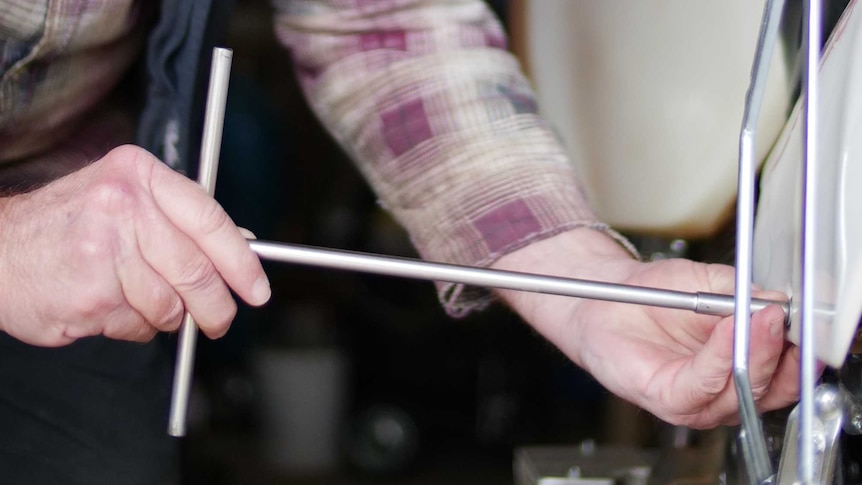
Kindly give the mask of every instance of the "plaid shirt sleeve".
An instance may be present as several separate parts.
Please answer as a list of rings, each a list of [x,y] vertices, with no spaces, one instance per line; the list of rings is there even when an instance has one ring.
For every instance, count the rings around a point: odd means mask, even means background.
[[[360,0],[275,1],[277,36],[292,53],[300,80],[313,110],[357,164],[378,195],[381,204],[406,228],[418,252],[424,259],[474,266],[488,266],[506,253],[567,230],[586,226],[607,232],[631,250],[631,246],[594,216],[562,147],[549,126],[538,116],[533,94],[515,59],[506,50],[506,38],[500,23],[482,1]],[[449,283],[438,283],[439,296],[449,315],[460,316],[487,305],[493,298],[488,290]]]

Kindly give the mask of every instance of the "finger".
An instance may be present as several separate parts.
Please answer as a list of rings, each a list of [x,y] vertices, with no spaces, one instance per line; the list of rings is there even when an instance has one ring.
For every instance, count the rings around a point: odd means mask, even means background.
[[[142,341],[143,336],[156,331],[146,321],[141,314],[126,304],[116,306],[111,311],[106,311],[97,318],[89,319],[65,325],[64,336],[75,340],[86,337],[100,335],[117,340]]]
[[[63,326],[62,336],[72,341],[87,337],[99,335],[104,333],[104,327],[100,325],[99,321],[94,319],[92,320],[67,323]]]
[[[175,227],[159,211],[151,211],[149,220],[143,222],[146,227],[137,231],[138,242],[143,259],[169,284],[182,300],[185,309],[194,317],[197,324],[206,335],[212,338],[220,337],[226,332],[236,312],[236,305],[220,274],[209,259],[193,241]]]
[[[158,332],[156,328],[152,327],[140,314],[136,314],[137,318],[130,320],[127,319],[121,322],[117,320],[110,321],[103,332],[104,336],[112,339],[146,343],[152,340]]]
[[[732,424],[738,420],[738,402],[733,377],[733,336],[734,330],[732,318],[724,318],[716,325],[712,334],[698,354],[685,366],[681,370],[676,380],[688,399],[688,417],[683,424],[696,428],[710,428],[720,424]]]
[[[751,316],[751,334],[749,354],[749,375],[752,392],[755,400],[759,400],[765,396],[769,390],[773,377],[784,349],[784,313],[780,306],[771,305]]]
[[[141,255],[140,250],[135,240],[133,250],[123,251],[122,259],[117,263],[117,275],[125,298],[129,305],[140,314],[147,324],[160,331],[167,332],[175,331],[180,325],[184,311],[183,301],[171,285],[146,262]]]
[[[751,323],[750,342],[750,354],[748,370],[748,382],[755,400],[762,399],[769,391],[773,374],[779,362],[783,347],[783,332],[784,312],[778,305],[771,305],[753,316]],[[725,351],[729,350],[730,359],[725,376],[725,388],[713,395],[712,401],[708,403],[703,414],[716,422],[705,423],[706,427],[717,424],[733,425],[739,423],[739,401],[733,376],[733,323],[728,319],[722,321],[702,353],[707,353],[707,349],[713,344]]]
[[[664,404],[664,409],[659,409],[657,415],[670,422],[695,428],[707,428],[715,426],[728,418],[728,396],[733,390],[729,377],[733,361],[733,326],[730,317],[719,321],[713,328],[713,332],[697,353],[683,359],[682,363],[674,373],[669,384],[661,390],[662,398],[658,400]]]
[[[246,240],[223,209],[193,181],[179,175],[160,164],[152,169],[151,188],[155,201],[170,221],[181,231],[189,236],[204,252],[227,283],[244,300],[253,305],[260,305],[266,302],[271,295],[270,286],[259,259],[251,250]]]
[[[680,370],[676,381],[689,388],[689,392],[687,396],[691,403],[707,404],[714,401],[726,389],[733,362],[733,328],[732,319],[726,318],[716,324],[711,335],[699,352]]]
[[[783,408],[797,401],[799,398],[800,348],[794,345],[788,345],[782,356],[781,360],[772,379],[772,383],[769,391],[758,404],[759,411],[763,412]]]
[[[138,311],[126,304],[124,304],[101,315],[96,319],[91,320],[89,325],[79,322],[75,325],[68,325],[64,333],[65,336],[75,340],[89,336],[102,335],[110,339],[145,342],[151,340],[156,331]]]

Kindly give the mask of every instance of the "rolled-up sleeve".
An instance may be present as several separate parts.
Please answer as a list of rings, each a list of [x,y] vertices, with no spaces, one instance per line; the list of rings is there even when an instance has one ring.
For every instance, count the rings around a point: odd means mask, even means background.
[[[314,112],[361,169],[385,208],[406,228],[415,247],[424,259],[474,266],[487,266],[505,254],[536,241],[576,227],[589,226],[619,236],[594,218],[566,154],[551,128],[538,116],[534,96],[516,60],[506,49],[506,36],[498,20],[482,1],[358,0],[275,0],[277,37],[291,52],[303,89]],[[438,283],[439,297],[450,315],[459,316],[487,305],[493,298],[488,290],[447,283]]]

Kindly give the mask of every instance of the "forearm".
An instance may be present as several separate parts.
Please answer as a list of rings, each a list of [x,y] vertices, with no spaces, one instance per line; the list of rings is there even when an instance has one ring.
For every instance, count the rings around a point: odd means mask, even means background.
[[[397,2],[380,2],[358,11],[337,6],[336,2],[275,3],[281,12],[276,23],[279,36],[292,51],[310,103],[323,122],[354,159],[379,196],[382,203],[407,230],[418,251],[425,259],[486,267],[504,255],[556,234],[584,226],[602,228],[589,208],[569,160],[553,132],[538,116],[533,94],[515,59],[506,51],[503,28],[482,2]],[[441,283],[440,295],[449,312],[458,316],[487,303],[491,294],[484,290]]]

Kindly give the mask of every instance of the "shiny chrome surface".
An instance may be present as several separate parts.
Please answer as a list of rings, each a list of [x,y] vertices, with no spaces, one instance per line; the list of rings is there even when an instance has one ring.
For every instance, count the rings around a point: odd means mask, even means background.
[[[784,4],[784,0],[768,0],[764,7],[761,27],[751,73],[751,83],[746,98],[742,129],[740,135],[737,210],[735,320],[734,331],[734,382],[737,393],[743,432],[746,438],[743,450],[749,476],[754,484],[763,483],[773,474],[759,417],[754,403],[749,374],[751,291],[755,197],[755,172],[757,168],[755,157],[757,128],[766,85],[768,70],[777,39]]]
[[[819,77],[822,19],[822,6],[820,0],[807,0],[805,4],[805,58],[803,80],[803,142],[804,146],[802,216],[801,291],[800,311],[801,315],[800,330],[801,367],[800,432],[798,438],[800,442],[800,451],[798,479],[803,484],[830,483],[826,481],[815,482],[815,388],[818,377],[816,366],[816,343],[814,307],[816,303],[817,270],[818,216],[815,203],[817,199],[818,184],[817,180],[820,163],[818,150],[819,136]],[[817,477],[822,481],[826,477]]]
[[[217,173],[232,58],[231,49],[215,48],[213,52],[201,147],[198,182],[210,195],[214,194]],[[198,328],[192,316],[186,313],[180,329],[168,429],[170,435],[180,437],[186,434],[187,415],[193,371]]]
[[[695,293],[611,283],[464,266],[342,250],[321,248],[293,244],[251,240],[249,245],[262,259],[334,269],[353,271],[423,280],[442,281],[494,288],[499,288],[601,300],[688,310],[704,314],[727,316],[734,313],[734,296],[702,292]],[[772,304],[780,305],[787,312],[788,304],[784,302],[759,299],[753,299],[751,309],[756,311]]]

